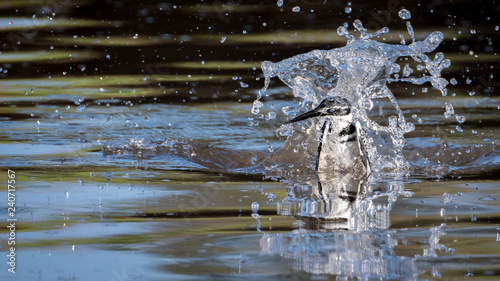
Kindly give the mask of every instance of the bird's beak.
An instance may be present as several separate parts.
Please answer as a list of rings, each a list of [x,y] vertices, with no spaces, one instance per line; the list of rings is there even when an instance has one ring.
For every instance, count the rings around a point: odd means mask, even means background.
[[[285,123],[286,124],[292,123],[300,121],[314,117],[322,116],[323,115],[321,111],[316,108],[310,111],[300,115],[290,120]]]

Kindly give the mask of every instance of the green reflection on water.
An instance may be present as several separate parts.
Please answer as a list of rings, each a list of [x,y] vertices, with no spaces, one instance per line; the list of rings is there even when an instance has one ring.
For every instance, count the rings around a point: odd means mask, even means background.
[[[185,74],[181,75],[173,74],[145,74],[143,75],[123,75],[83,76],[73,76],[67,77],[61,76],[49,78],[21,79],[2,80],[0,83],[1,87],[0,92],[1,96],[0,101],[19,100],[32,100],[39,97],[45,97],[50,100],[56,100],[56,96],[61,99],[66,100],[73,96],[84,96],[88,99],[101,99],[141,97],[173,93],[180,88],[171,88],[163,89],[150,86],[150,83],[171,82],[185,83],[187,82],[220,81],[226,79],[230,79],[231,75],[193,75]]]
[[[66,46],[70,45],[85,46],[141,46],[158,45],[168,43],[178,43],[179,41],[174,40],[174,37],[140,36],[136,36],[132,35],[128,36],[110,36],[102,37],[94,36],[82,37],[66,36],[62,36],[54,37],[43,37],[39,38],[40,41],[49,43],[55,46]]]
[[[98,53],[91,51],[77,51],[79,50],[67,51],[58,50],[56,51],[46,51],[43,50],[39,51],[29,51],[7,52],[2,52],[0,59],[0,63],[7,63],[30,62],[41,62],[41,61],[54,63],[58,63],[75,62],[87,60],[94,59],[98,57]]]
[[[69,19],[53,18],[49,19],[45,18],[30,18],[12,17],[7,18],[0,18],[0,31],[6,32],[7,31],[14,31],[30,29],[43,29],[59,27],[66,28],[98,27],[99,26],[116,26],[117,23],[113,23],[105,21],[96,20],[88,19]]]
[[[252,62],[230,61],[206,61],[202,64],[201,62],[180,62],[168,63],[163,65],[167,66],[179,68],[196,69],[219,69],[224,70],[241,69],[260,68],[262,62]],[[160,66],[163,66],[161,63]]]

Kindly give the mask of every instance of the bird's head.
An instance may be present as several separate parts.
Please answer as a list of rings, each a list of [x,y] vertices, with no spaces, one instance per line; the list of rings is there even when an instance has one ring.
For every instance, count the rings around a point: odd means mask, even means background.
[[[314,117],[325,116],[345,116],[351,113],[351,105],[348,100],[342,97],[336,96],[328,97],[322,100],[320,104],[314,109],[310,111],[295,117],[284,124],[293,123]]]

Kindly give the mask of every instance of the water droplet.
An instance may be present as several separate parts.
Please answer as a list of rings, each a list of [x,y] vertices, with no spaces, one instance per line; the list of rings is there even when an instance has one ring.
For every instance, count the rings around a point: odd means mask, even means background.
[[[258,158],[259,157],[255,156],[251,158],[251,162],[253,166],[254,165],[257,163],[258,159]]]
[[[249,85],[243,82],[240,82],[240,86],[243,88],[248,88],[249,86]]]
[[[442,197],[442,200],[445,205],[451,203],[453,200],[452,196],[448,193],[444,193]]]
[[[456,85],[457,84],[457,80],[454,78],[452,78],[451,77],[450,82],[452,85]]]
[[[284,2],[283,0],[278,0],[277,2],[277,6],[280,7],[282,7]]]
[[[400,34],[399,36],[400,38],[400,43],[401,45],[405,45],[406,43],[406,42],[403,35]]]
[[[79,105],[77,108],[78,111],[82,111],[87,107],[84,105]]]
[[[352,12],[352,8],[350,7],[345,7],[345,13],[349,14],[350,13]]]
[[[471,34],[476,34],[476,30],[473,29],[471,30],[470,31]]]
[[[292,11],[295,12],[300,12],[300,7],[298,6],[294,6],[296,7],[293,7]]]
[[[452,105],[451,104],[451,103],[446,102],[445,105],[445,111],[444,115],[446,118],[450,118],[453,113],[454,115],[454,109]]]
[[[270,201],[274,201],[276,199],[276,195],[273,193],[269,193],[267,196],[268,200]]]
[[[465,122],[465,118],[464,116],[456,115],[455,116],[457,120],[457,122],[459,122],[461,124]]]
[[[411,14],[409,10],[405,9],[401,9],[398,14],[401,19],[406,20],[407,20],[411,18]]]
[[[253,202],[251,206],[252,210],[252,212],[257,213],[259,209],[259,203],[257,202]]]
[[[260,110],[260,107],[264,106],[263,105],[263,103],[258,100],[255,100],[253,104],[253,106],[251,112],[254,114],[258,114]]]
[[[407,123],[404,129],[404,131],[408,133],[409,132],[411,132],[415,130],[415,125],[412,123]]]
[[[412,72],[413,74],[413,70],[409,67],[409,64],[406,64],[403,69],[403,77],[408,77]]]

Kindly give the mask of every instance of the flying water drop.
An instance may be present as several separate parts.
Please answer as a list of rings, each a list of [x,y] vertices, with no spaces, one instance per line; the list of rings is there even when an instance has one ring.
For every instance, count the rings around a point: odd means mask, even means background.
[[[445,111],[444,115],[446,118],[450,118],[454,113],[454,109],[451,103],[446,102],[445,105]]]
[[[259,203],[257,202],[253,202],[251,206],[252,211],[253,213],[257,213],[259,209]]]
[[[260,108],[264,105],[263,104],[261,101],[257,100],[255,100],[253,104],[253,106],[251,111],[253,114],[257,114],[260,112]]]
[[[407,20],[411,18],[411,14],[409,10],[405,9],[401,9],[398,14],[401,19],[406,20]]]

